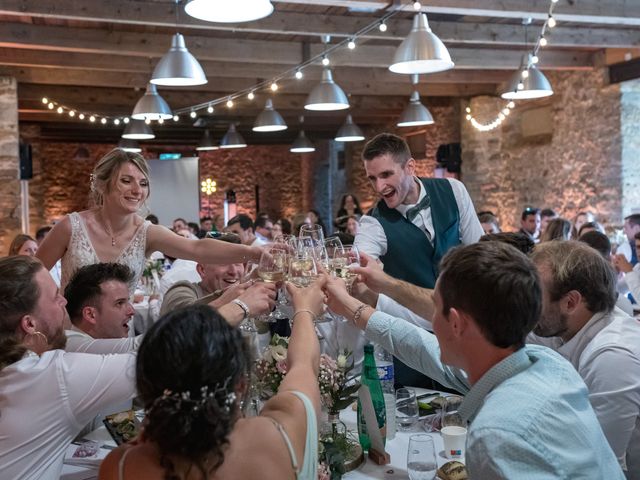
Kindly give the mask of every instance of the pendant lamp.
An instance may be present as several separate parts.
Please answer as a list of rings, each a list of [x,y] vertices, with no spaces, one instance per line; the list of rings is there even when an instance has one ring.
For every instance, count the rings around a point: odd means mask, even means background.
[[[270,15],[274,10],[273,6],[269,0],[189,0],[185,6],[185,12],[192,17],[205,21],[223,23],[238,23],[256,20]]]
[[[345,122],[339,130],[335,138],[336,141],[347,142],[357,141],[361,141],[365,138],[363,133],[361,129],[355,124],[353,122],[352,116],[348,115]]]
[[[267,99],[264,110],[257,117],[253,127],[253,131],[260,132],[272,132],[286,130],[287,126],[281,115],[274,109],[272,99]]]
[[[304,108],[308,110],[321,111],[329,111],[340,110],[349,108],[349,102],[347,97],[343,90],[334,82],[330,68],[324,68],[321,82],[311,92],[306,100]]]
[[[176,33],[172,38],[171,46],[168,52],[160,59],[153,72],[150,82],[157,85],[174,86],[190,86],[206,84],[207,79],[202,68],[194,56],[187,49],[183,35]]]
[[[172,118],[173,115],[169,106],[165,100],[158,94],[156,85],[149,83],[146,90],[145,94],[140,98],[135,106],[131,117],[135,119],[142,120],[148,119],[153,120],[157,120],[161,119],[166,120]]]
[[[220,143],[220,148],[226,149],[239,148],[243,148],[247,146],[246,142],[239,132],[237,132],[235,124],[231,123],[226,133],[223,137]]]

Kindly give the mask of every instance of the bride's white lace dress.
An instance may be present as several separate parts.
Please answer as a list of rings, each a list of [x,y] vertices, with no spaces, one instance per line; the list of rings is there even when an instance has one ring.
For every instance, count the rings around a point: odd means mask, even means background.
[[[71,237],[66,251],[61,260],[61,289],[62,293],[76,271],[84,266],[101,262],[91,242],[84,222],[79,213],[74,212],[69,215],[71,227]],[[130,243],[123,249],[114,262],[126,265],[134,272],[134,278],[128,289],[133,292],[144,270],[146,262],[145,252],[146,246],[146,235],[150,222],[145,220],[138,228]]]

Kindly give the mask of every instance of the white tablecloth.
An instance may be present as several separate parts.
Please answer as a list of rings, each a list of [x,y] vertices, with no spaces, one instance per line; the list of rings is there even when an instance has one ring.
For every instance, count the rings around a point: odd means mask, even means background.
[[[397,430],[394,438],[386,441],[385,449],[390,456],[390,464],[386,465],[378,465],[372,461],[365,455],[365,462],[357,469],[346,474],[343,478],[347,480],[378,479],[401,479],[405,480],[408,478],[407,465],[407,454],[409,441],[409,437],[414,434],[426,433],[422,427],[422,419],[411,430],[405,431]],[[433,439],[436,452],[438,468],[449,461],[444,454],[444,446],[440,433],[428,433]],[[357,415],[350,407],[342,412],[341,419],[345,424],[349,430],[357,431]],[[427,391],[417,388],[415,388],[418,395]]]

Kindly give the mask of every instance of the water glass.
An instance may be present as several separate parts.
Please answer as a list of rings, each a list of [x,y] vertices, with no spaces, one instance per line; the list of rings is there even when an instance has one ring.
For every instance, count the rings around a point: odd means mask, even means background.
[[[466,425],[458,411],[463,401],[463,397],[456,395],[452,395],[445,398],[445,402],[442,410],[441,427],[462,427],[466,428]]]
[[[401,430],[410,430],[419,419],[419,413],[415,390],[407,388],[401,388],[396,391],[396,427]]]
[[[410,480],[434,480],[437,472],[437,463],[435,449],[433,440],[429,434],[416,434],[410,436],[407,457],[407,468]]]

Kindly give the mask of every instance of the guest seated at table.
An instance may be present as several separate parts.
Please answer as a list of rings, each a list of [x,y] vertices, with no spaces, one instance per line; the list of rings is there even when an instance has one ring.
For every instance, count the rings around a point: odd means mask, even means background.
[[[326,289],[330,308],[362,328],[369,339],[379,344],[411,366],[444,384],[467,394],[459,412],[468,425],[466,463],[470,478],[481,479],[555,478],[625,479],[623,474],[595,416],[584,383],[573,367],[556,353],[545,347],[525,344],[525,338],[539,320],[542,304],[542,292],[539,278],[531,261],[513,247],[497,242],[482,242],[453,249],[443,259],[433,296],[433,324],[435,335],[408,323],[372,309],[349,295],[342,280],[329,278]]]
[[[19,234],[15,236],[10,245],[8,255],[18,255],[35,256],[36,252],[38,248],[38,244],[35,239],[28,235],[23,234]]]
[[[94,206],[89,210],[71,213],[55,225],[42,243],[36,255],[49,270],[57,261],[62,258],[62,275],[61,286],[63,290],[76,270],[85,265],[107,261],[126,264],[135,274],[129,289],[132,294],[146,266],[146,257],[157,250],[169,256],[208,263],[259,260],[263,250],[246,246],[225,244],[211,239],[188,239],[178,236],[163,226],[153,225],[137,213],[144,205],[150,193],[149,169],[146,160],[140,154],[114,149],[102,158],[95,167],[90,182],[91,195]]]
[[[137,386],[147,414],[138,441],[120,447],[108,455],[101,467],[99,478],[103,480],[155,478],[288,479],[317,480],[318,443],[316,417],[320,401],[317,379],[319,364],[319,344],[314,328],[314,320],[323,308],[322,278],[306,289],[289,288],[295,310],[287,358],[287,374],[281,384],[278,393],[266,403],[258,417],[242,418],[241,405],[246,396],[251,362],[246,345],[240,332],[233,328],[208,306],[194,306],[173,312],[161,318],[147,334],[138,352],[137,365]]]
[[[570,362],[578,372],[589,389],[589,398],[607,439],[619,462],[630,478],[640,479],[640,327],[635,319],[616,308],[616,276],[610,264],[595,250],[579,242],[551,242],[537,246],[531,256],[540,276],[543,289],[543,308],[540,321],[526,341],[548,346],[558,352]]]
[[[143,336],[129,336],[129,323],[134,314],[134,309],[129,300],[128,285],[134,275],[127,266],[114,263],[99,263],[82,267],[72,278],[65,289],[64,295],[67,302],[67,309],[72,325],[71,329],[66,330],[67,344],[65,350],[73,352],[81,352],[99,354],[124,353],[136,350]]]
[[[240,263],[218,264],[205,264],[199,263],[196,267],[197,272],[201,278],[200,282],[181,281],[174,284],[166,293],[163,300],[160,313],[163,315],[174,310],[197,303],[206,304],[218,309],[223,316],[233,325],[240,323],[243,319],[268,313],[275,307],[276,285],[262,282],[258,283],[249,282],[239,283],[245,272],[244,264]],[[240,243],[240,238],[236,234],[227,233],[219,235],[218,240],[231,243]]]
[[[66,342],[64,325],[67,314],[65,307],[66,302],[45,267],[37,260],[25,255],[0,259],[0,478],[33,480],[59,478],[65,453],[74,438],[89,421],[105,408],[132,398],[135,392],[134,375],[135,356],[131,354],[111,355],[95,355],[79,353],[68,353],[63,350]]]

